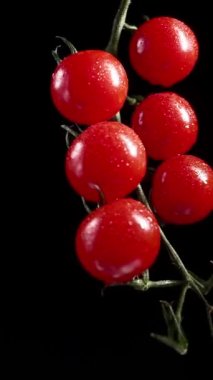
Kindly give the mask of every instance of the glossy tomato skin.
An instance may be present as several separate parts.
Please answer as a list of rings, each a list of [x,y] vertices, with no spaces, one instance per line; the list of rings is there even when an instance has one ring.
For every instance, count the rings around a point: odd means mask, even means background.
[[[164,222],[176,224],[188,224],[200,221],[207,216],[213,208],[213,171],[209,165],[199,158],[191,155],[178,155],[165,161],[159,166],[154,175],[151,196],[153,206],[157,213]]]
[[[132,199],[121,199],[97,209],[87,216],[78,229],[76,240],[76,247],[77,255],[82,265],[92,276],[109,284],[129,281],[135,276],[140,274],[152,265],[156,259],[160,248],[160,236],[158,224],[152,212],[139,202]]]
[[[126,98],[128,89],[128,80],[125,70],[122,65],[114,56],[107,52],[98,50],[87,50],[70,55],[61,61],[53,74],[51,84],[51,93],[54,104],[60,113],[69,120],[75,123],[89,125],[98,122],[110,119],[121,109]]]
[[[100,122],[89,127],[74,140],[67,152],[65,164],[66,175],[70,184],[77,192],[88,200],[98,202],[100,199],[97,187],[103,192],[106,202],[110,202],[116,199],[127,195],[134,190],[145,175],[146,167],[146,154],[145,149],[140,139],[132,129],[118,122]]]
[[[164,160],[178,154],[186,153],[193,146],[197,139],[198,131],[198,121],[195,113],[190,104],[183,97],[171,92],[164,92],[150,95],[141,102],[135,110],[132,116],[131,125],[134,130],[140,137],[146,149],[147,155],[156,160]]]
[[[198,57],[198,43],[194,34],[190,28],[181,21],[170,17],[156,17],[144,23],[137,29],[132,38],[130,44],[130,60],[133,67],[139,76],[153,84],[169,87],[184,79],[193,69]]]

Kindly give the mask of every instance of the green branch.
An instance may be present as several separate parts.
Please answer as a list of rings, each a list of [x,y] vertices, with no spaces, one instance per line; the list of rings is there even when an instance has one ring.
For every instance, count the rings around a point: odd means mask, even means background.
[[[125,25],[126,18],[129,7],[131,3],[131,0],[121,0],[121,3],[114,20],[112,28],[111,34],[106,50],[107,51],[114,55],[117,55],[119,42],[120,40],[121,33]]]

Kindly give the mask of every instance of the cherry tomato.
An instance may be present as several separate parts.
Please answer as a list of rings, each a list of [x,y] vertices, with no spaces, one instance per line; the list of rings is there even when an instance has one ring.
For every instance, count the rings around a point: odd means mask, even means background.
[[[87,216],[78,229],[76,240],[76,247],[77,255],[84,268],[94,277],[107,283],[129,282],[133,277],[140,274],[152,265],[156,259],[160,248],[160,234],[157,222],[153,214],[141,203],[132,199],[121,199],[97,209]]]
[[[130,44],[130,60],[133,67],[139,76],[153,84],[168,87],[184,79],[192,70],[198,58],[198,43],[194,34],[190,28],[182,22],[174,18],[168,17],[156,17],[144,23],[137,29],[132,38]]]
[[[148,154],[151,158],[158,160],[164,160],[174,155],[187,152],[193,145],[196,141],[198,132],[198,122],[195,113],[189,103],[185,99],[174,93],[170,92],[151,94],[140,103],[133,114],[131,124],[135,132],[140,136]]]
[[[67,119],[76,123],[89,125],[98,122],[112,118],[122,107],[127,95],[128,85],[128,81],[126,73],[122,65],[114,56],[107,52],[96,50],[87,50],[70,55],[60,62],[52,76],[51,89],[52,98],[55,105],[59,112]]]
[[[97,189],[98,187],[103,193],[107,203],[121,197],[125,196],[135,189],[144,176],[146,169],[146,156],[145,149],[140,139],[132,129],[118,122],[100,122],[89,127],[75,139],[68,150],[66,158],[65,167],[67,177],[70,184],[77,192],[88,200],[93,201],[99,201],[100,198]]]
[[[156,171],[153,178],[153,185],[151,195],[152,199],[152,203],[157,213],[163,221],[175,224],[187,224],[196,222],[201,220],[209,214],[213,207],[213,171],[209,165],[199,158],[191,155],[178,155],[163,162]]]

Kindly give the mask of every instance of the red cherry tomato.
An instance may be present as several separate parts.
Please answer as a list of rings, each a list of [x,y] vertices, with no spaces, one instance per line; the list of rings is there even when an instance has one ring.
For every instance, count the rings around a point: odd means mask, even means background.
[[[89,127],[74,140],[67,152],[65,167],[67,177],[70,184],[76,191],[90,201],[99,201],[99,195],[97,187],[103,192],[106,201],[109,202],[121,197],[125,196],[135,189],[144,176],[146,169],[146,156],[145,149],[140,139],[132,129],[118,122],[100,122]]]
[[[133,277],[140,274],[152,265],[156,259],[160,248],[160,234],[157,222],[153,214],[143,205],[139,202],[132,199],[121,199],[97,209],[87,216],[78,229],[76,240],[76,247],[77,255],[84,268],[94,277],[107,283],[129,282]]]
[[[134,111],[131,124],[135,132],[140,136],[148,154],[152,158],[158,160],[164,160],[178,154],[187,152],[193,145],[196,141],[198,132],[198,122],[195,113],[189,103],[185,99],[174,93],[170,92],[166,92],[164,93],[152,94],[139,104],[139,106]]]
[[[196,222],[201,220],[209,214],[213,207],[213,170],[201,159],[191,155],[178,155],[167,160],[160,165],[156,171],[153,178],[152,197],[152,203],[158,215],[166,222],[176,224],[187,224]]]
[[[171,86],[185,78],[192,70],[198,58],[198,43],[194,34],[190,28],[182,22],[174,18],[168,17],[158,17],[150,20],[141,25],[136,31],[133,36],[130,43],[130,60],[133,67],[140,77],[155,85],[161,85],[167,87]]]
[[[121,109],[126,98],[128,87],[128,81],[126,73],[121,63],[113,56],[108,52],[96,50],[89,50],[76,53],[69,56],[62,60],[57,67],[52,77],[51,88],[52,99],[59,112],[67,119],[76,123],[89,125],[98,122],[110,119]]]

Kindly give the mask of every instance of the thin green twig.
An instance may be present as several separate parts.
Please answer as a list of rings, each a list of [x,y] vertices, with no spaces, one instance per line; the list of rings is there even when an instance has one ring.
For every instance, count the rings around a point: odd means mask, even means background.
[[[113,23],[112,29],[109,41],[107,46],[105,50],[115,55],[117,55],[118,50],[118,46],[120,39],[121,33],[125,25],[127,13],[130,5],[131,4],[131,0],[121,0],[121,2]]]

